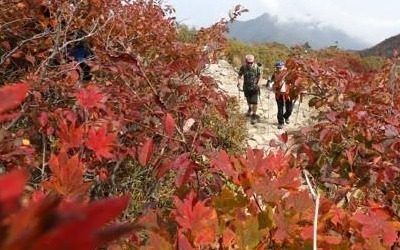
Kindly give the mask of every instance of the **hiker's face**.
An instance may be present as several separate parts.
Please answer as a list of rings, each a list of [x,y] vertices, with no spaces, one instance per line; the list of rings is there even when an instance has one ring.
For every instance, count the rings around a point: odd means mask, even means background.
[[[251,67],[253,64],[253,62],[246,62],[248,67]]]

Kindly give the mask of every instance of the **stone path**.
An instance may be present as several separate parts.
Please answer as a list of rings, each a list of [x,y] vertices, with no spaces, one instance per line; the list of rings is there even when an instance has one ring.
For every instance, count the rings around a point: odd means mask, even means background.
[[[261,117],[260,121],[254,125],[250,124],[250,118],[246,118],[244,114],[248,111],[248,106],[243,93],[238,91],[236,84],[237,84],[237,74],[234,68],[230,64],[223,60],[221,60],[216,64],[210,64],[205,71],[205,74],[213,77],[217,82],[222,90],[223,91],[232,96],[236,96],[239,100],[240,108],[243,114],[244,119],[248,119],[247,127],[249,135],[247,141],[247,145],[253,148],[259,148],[267,151],[269,147],[269,141],[272,139],[276,139],[278,134],[279,135],[286,131],[297,130],[302,127],[305,127],[313,123],[312,115],[313,109],[309,108],[306,99],[301,103],[296,102],[293,111],[291,118],[290,116],[291,123],[286,125],[283,129],[277,129],[277,106],[273,92],[267,89],[265,85],[266,79],[263,80],[263,85],[261,88],[261,98],[259,99],[258,110],[257,114]]]

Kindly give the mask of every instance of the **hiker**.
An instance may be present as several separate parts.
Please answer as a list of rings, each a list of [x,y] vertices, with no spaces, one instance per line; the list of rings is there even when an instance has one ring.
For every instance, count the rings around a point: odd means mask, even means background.
[[[237,86],[240,92],[241,87],[240,80],[243,75],[243,90],[248,106],[248,110],[245,116],[251,117],[251,124],[255,124],[260,117],[255,113],[257,112],[258,96],[260,92],[259,84],[261,77],[261,71],[257,64],[254,61],[254,56],[250,54],[245,56],[245,64],[242,65],[239,70],[237,80]]]
[[[290,117],[292,112],[293,106],[293,100],[290,99],[289,94],[289,88],[290,83],[286,81],[287,79],[288,71],[283,61],[277,61],[275,65],[275,71],[272,76],[270,81],[274,82],[273,87],[275,92],[275,96],[278,110],[277,115],[278,125],[278,129],[282,129],[285,123],[288,124],[290,123]]]
[[[83,40],[79,40],[81,41],[76,42],[71,46],[67,46],[67,51],[68,55],[72,57],[77,63],[78,61],[78,65],[81,69],[82,73],[78,72],[81,77],[82,80],[89,81],[92,79],[92,75],[90,74],[91,68],[87,63],[87,61],[93,59],[94,55],[87,41]],[[87,34],[86,32],[80,29],[80,30],[74,32],[71,38],[71,39],[76,40],[78,40],[88,35]]]
[[[72,31],[67,34],[68,38],[68,42],[70,43],[66,48],[66,54],[70,57],[68,58],[77,62],[80,70],[76,69],[80,76],[81,80],[89,81],[92,79],[92,75],[90,73],[91,67],[87,64],[88,60],[94,59],[94,55],[87,37],[89,35],[82,29],[77,29],[79,30]],[[45,19],[49,19],[54,18],[49,8],[41,4],[41,11]],[[60,25],[63,30],[67,25],[65,20],[61,20],[61,24]],[[54,27],[50,24],[48,24],[47,27],[50,31],[55,31]],[[54,59],[53,64],[57,65],[61,64]],[[71,41],[76,41],[72,43]]]

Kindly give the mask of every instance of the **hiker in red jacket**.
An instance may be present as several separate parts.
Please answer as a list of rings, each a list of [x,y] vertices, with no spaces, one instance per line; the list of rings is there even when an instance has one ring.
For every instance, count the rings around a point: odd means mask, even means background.
[[[278,129],[282,129],[285,123],[288,124],[290,123],[290,117],[292,113],[293,107],[293,100],[290,99],[289,92],[290,84],[287,80],[288,72],[283,61],[277,61],[275,65],[275,71],[271,78],[274,83],[273,87],[274,87],[276,101],[278,110],[277,114],[278,124]]]

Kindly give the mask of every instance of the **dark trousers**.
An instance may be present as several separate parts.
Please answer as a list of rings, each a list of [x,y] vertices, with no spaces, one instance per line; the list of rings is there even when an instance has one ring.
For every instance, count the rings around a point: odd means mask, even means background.
[[[288,119],[291,116],[293,108],[293,101],[286,97],[281,96],[277,99],[276,99],[278,110],[277,116],[278,122],[281,125],[285,124],[284,123],[284,119]]]

